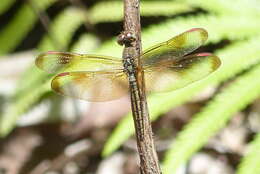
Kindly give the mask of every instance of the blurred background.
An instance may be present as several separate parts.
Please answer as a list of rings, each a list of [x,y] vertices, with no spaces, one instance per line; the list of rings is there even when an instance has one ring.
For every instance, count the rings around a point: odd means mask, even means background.
[[[53,76],[38,69],[34,63],[36,56],[45,51],[67,51],[79,53],[96,54],[121,57],[122,49],[116,42],[116,36],[122,31],[123,1],[117,0],[1,0],[0,5],[0,155],[0,174],[41,174],[45,173],[70,174],[134,174],[139,173],[137,152],[133,124],[130,111],[130,102],[128,96],[109,102],[92,103],[61,96],[51,91],[50,82]],[[197,52],[212,52],[221,58],[222,64],[220,68],[209,76],[182,89],[167,93],[148,95],[148,102],[156,146],[164,174],[260,174],[260,77],[260,0],[253,0],[142,0],[141,5],[142,39],[143,49],[167,40],[178,34],[195,27],[205,28],[209,34],[208,42]]]

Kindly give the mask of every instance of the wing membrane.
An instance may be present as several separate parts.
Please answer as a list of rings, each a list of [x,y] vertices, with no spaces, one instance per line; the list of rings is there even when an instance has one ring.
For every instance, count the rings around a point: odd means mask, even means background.
[[[80,54],[66,52],[62,52],[48,51],[50,52],[43,53],[38,56],[36,60],[36,65],[41,69],[47,72],[54,73],[56,73],[60,71],[93,71],[106,70],[121,69],[122,65],[121,60],[116,58],[96,55]]]
[[[148,91],[163,92],[167,92],[184,87],[189,84],[193,82],[197,81],[205,77],[216,70],[220,65],[220,59],[216,56],[209,53],[200,53],[198,54],[191,55],[184,57],[177,61],[165,61],[161,64],[154,66],[147,67],[144,71],[145,71],[145,75],[146,87]]]
[[[43,70],[51,73],[64,72],[57,75],[52,81],[52,89],[60,94],[76,98],[94,102],[114,100],[128,93],[128,80],[127,76],[122,69],[122,63],[121,59],[111,57],[94,55],[70,53],[66,52],[48,52],[39,55],[36,60],[36,65]],[[201,79],[217,69],[221,65],[219,58],[209,53],[202,53],[185,56],[202,45],[207,39],[208,35],[206,30],[199,28],[194,28],[183,33],[165,42],[156,45],[143,52],[141,58],[145,74],[146,87],[148,91],[166,92],[181,88],[191,83]]]
[[[208,37],[208,35],[207,31],[201,28],[194,28],[174,37],[171,39],[165,42],[156,45],[144,51],[141,58],[142,58],[143,64],[145,66],[147,66],[155,64],[161,61],[170,60],[176,60],[181,58],[187,54],[190,53],[198,48],[203,44],[204,44]]]
[[[128,85],[127,76],[123,72],[118,70],[119,71],[111,71],[85,72],[87,71],[79,72],[67,72],[59,74],[52,80],[52,89],[58,93],[64,95],[69,96],[80,99],[96,102],[113,100],[119,98],[124,95],[128,94]]]

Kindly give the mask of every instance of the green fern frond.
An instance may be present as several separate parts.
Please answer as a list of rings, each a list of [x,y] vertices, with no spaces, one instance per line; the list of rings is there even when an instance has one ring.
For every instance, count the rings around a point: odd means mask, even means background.
[[[260,62],[259,52],[260,46],[259,44],[260,40],[260,36],[248,41],[243,41],[233,44],[222,50],[216,53],[221,59],[222,64],[219,70],[211,75],[207,78],[198,82],[192,84],[182,89],[169,93],[157,95],[152,95],[148,97],[148,103],[150,114],[152,120],[156,120],[160,115],[170,110],[170,109],[180,105],[189,100],[195,95],[209,85],[213,85],[224,81],[232,77],[247,68],[259,62]],[[111,135],[104,147],[103,154],[105,156],[109,155],[115,151],[125,141],[134,133],[134,127],[131,118],[133,117],[129,113],[118,125]],[[243,52],[239,51],[243,49]],[[129,129],[125,129],[126,126]]]
[[[36,22],[38,17],[37,16],[29,5],[29,4],[25,3],[16,13],[14,17],[7,25],[7,26],[0,31],[0,55],[3,55],[15,49],[17,45],[19,45],[21,41],[25,38],[28,33],[33,27]],[[55,1],[56,0],[33,0],[33,1],[37,6],[39,10],[43,10],[47,8],[52,5]]]
[[[206,0],[208,1],[200,0],[179,0],[180,2],[188,4],[193,7],[198,7],[208,11],[212,13],[227,15],[236,14],[252,15],[252,14],[255,15],[260,14],[260,1],[256,0],[238,0],[235,2],[231,0],[224,0],[226,1],[218,0]]]
[[[260,27],[260,24],[255,22],[257,17],[251,17],[251,18],[240,16],[238,22],[238,17],[230,15],[229,16],[207,15],[197,15],[199,16],[182,17],[175,19],[170,20],[160,25],[150,27],[143,35],[144,45],[147,47],[152,46],[156,42],[161,42],[166,40],[177,34],[189,29],[198,27],[203,28],[207,30],[209,34],[208,43],[216,43],[224,39],[235,40],[248,38],[260,34],[260,31],[254,27]],[[161,36],[159,37],[150,37],[152,36]]]
[[[198,15],[200,16],[185,17],[181,17],[176,19],[172,19],[158,25],[154,25],[143,31],[142,39],[144,48],[147,48],[157,43],[159,43],[169,39],[176,35],[189,29],[199,27],[204,28],[208,31],[209,35],[208,43],[216,43],[224,39],[236,40],[239,39],[244,39],[255,36],[260,33],[260,23],[254,21],[257,21],[256,17],[251,18],[240,16],[238,21],[238,16],[226,16],[204,15]],[[116,39],[112,40],[107,42],[102,45],[102,46],[98,51],[99,54],[109,55],[114,56],[121,57],[122,47],[116,44]],[[152,36],[161,36],[159,37],[150,37]]]
[[[22,99],[24,95],[25,95],[34,88],[36,88],[46,81],[46,79],[51,78],[51,75],[49,74],[47,74],[38,68],[33,64],[28,68],[27,69],[21,76],[17,84],[19,84],[15,91],[13,98],[19,100],[20,96]],[[28,81],[26,84],[26,79],[28,79]],[[35,56],[36,58],[36,55]]]
[[[85,12],[77,8],[70,8],[72,7],[65,9],[62,13],[61,12],[53,22],[50,28],[50,32],[49,35],[45,36],[42,41],[38,47],[39,51],[47,51],[55,49],[57,52],[57,49],[63,50],[67,50],[67,47],[70,41],[73,36],[73,34],[79,26],[84,23],[85,17]],[[59,44],[58,48],[55,44]],[[55,43],[55,41],[57,42],[59,43]]]
[[[33,65],[27,70],[22,77],[20,82],[18,82],[18,87],[14,97],[15,100],[7,107],[6,111],[2,117],[0,124],[0,134],[5,135],[11,131],[20,115],[27,111],[30,107],[38,101],[40,97],[44,95],[46,92],[50,91],[50,84],[47,88],[46,84],[53,75],[43,72]],[[51,25],[51,34],[56,35],[56,39],[62,44],[63,44],[66,48],[73,34],[76,30],[84,21],[84,16],[82,11],[78,9],[74,8],[68,8],[57,17]],[[50,39],[46,36],[44,40],[40,43],[39,50],[42,51],[46,51],[49,49],[53,50],[54,46]]]
[[[84,14],[81,10],[74,8],[67,8],[56,17],[50,27],[50,35],[54,37],[55,38],[51,38],[54,39],[65,48],[68,46],[73,34],[79,27],[84,21]],[[19,87],[17,93],[26,93],[26,91],[30,91],[32,88],[36,87],[44,81],[50,76],[47,73],[43,72],[37,68],[34,64],[32,67],[27,69],[27,71],[23,74],[20,82],[19,83]],[[41,42],[38,47],[38,50],[41,52],[53,50],[55,50],[55,42],[54,44],[47,34],[46,35]]]
[[[227,87],[212,100],[210,102],[200,113],[196,114],[189,124],[186,125],[183,131],[180,132],[170,149],[166,154],[165,159],[163,163],[163,169],[165,174],[171,174],[175,172],[181,164],[183,164],[197,151],[206,143],[210,137],[217,133],[217,131],[224,127],[228,121],[232,118],[233,114],[244,108],[253,101],[260,95],[260,78],[258,78],[260,74],[260,64],[247,73],[237,78],[235,82],[231,83],[229,87]],[[251,85],[244,85],[249,84]]]
[[[250,143],[249,147],[248,152],[245,157],[244,157],[239,165],[238,169],[236,173],[239,174],[256,174],[260,173],[260,133],[258,133],[255,137],[255,139]]]
[[[90,34],[83,34],[80,38],[72,47],[71,51],[73,52],[80,53],[85,54],[83,53],[93,54],[95,54],[90,51],[96,50],[98,46],[100,43],[99,39],[95,36]]]
[[[228,1],[209,0],[205,1],[201,0],[182,0],[184,1],[180,0],[179,1],[183,2],[183,1],[188,4],[192,6],[197,8],[201,8],[210,12],[211,13],[221,14],[225,13],[229,13],[230,10],[232,12],[233,7],[229,5],[231,4],[234,5],[234,2],[227,0]],[[214,3],[214,5],[211,4]]]
[[[183,3],[179,3],[172,1],[147,1],[145,2],[141,2],[141,16],[169,16],[178,14],[192,11],[193,9],[185,4]],[[123,18],[123,5],[122,1],[111,1],[107,2],[102,2],[95,5],[90,11],[90,19],[93,23],[108,22],[114,22],[121,21]]]
[[[149,1],[151,2],[142,2],[141,5],[141,15],[144,16],[171,16],[176,15],[181,13],[185,13],[193,11],[194,9],[184,3],[179,3],[175,1],[153,1],[155,2]]]
[[[24,114],[27,109],[31,108],[34,103],[39,100],[42,95],[49,91],[50,91],[50,80],[43,85],[33,89],[25,95],[21,97],[20,97],[16,100],[12,101],[7,107],[3,114],[0,118],[1,118],[0,123],[0,137],[6,136],[12,129],[15,125],[17,121],[21,115]]]
[[[16,0],[3,0],[1,1],[0,10],[0,15],[7,11],[12,5],[15,1]]]

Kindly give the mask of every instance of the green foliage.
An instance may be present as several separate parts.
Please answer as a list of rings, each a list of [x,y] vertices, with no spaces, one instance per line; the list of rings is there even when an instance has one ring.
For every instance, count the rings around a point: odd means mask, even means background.
[[[164,41],[173,35],[181,32],[193,27],[199,26],[208,30],[210,32],[208,43],[215,43],[228,38],[233,40],[246,38],[257,35],[259,32],[258,28],[260,24],[255,22],[255,20],[249,20],[245,17],[240,18],[240,22],[244,24],[240,27],[238,27],[236,15],[227,17],[221,16],[206,16],[202,15],[202,16],[191,17],[187,19],[180,18],[168,21],[160,25],[153,26],[145,31],[143,33],[143,39],[144,47],[149,47],[156,43]],[[259,62],[259,58],[255,56],[259,54],[259,46],[260,39],[251,39],[253,40],[235,43],[217,54],[221,59],[223,65],[218,73],[219,83],[232,77],[252,64]],[[186,102],[194,95],[204,88],[197,86],[192,85],[180,90],[169,93],[155,97],[151,96],[152,99],[148,98],[149,111],[152,118],[156,118],[170,109]],[[132,125],[132,120],[129,118],[124,118],[111,136],[106,145],[103,152],[106,156],[115,150],[134,133],[134,129]],[[111,43],[106,43],[100,49],[101,54],[109,54],[108,50],[113,50],[113,53],[120,52],[120,47],[115,46]],[[160,34],[160,37],[152,38],[149,36],[155,36]],[[211,83],[205,82],[205,87]],[[212,79],[212,82],[216,82],[216,79]],[[125,127],[133,128],[125,130]],[[218,26],[218,23],[223,24]],[[131,115],[126,116],[131,118]],[[214,77],[217,75],[210,75]],[[159,105],[162,107],[155,107]],[[175,25],[179,28],[174,27]],[[243,52],[240,51],[242,48]],[[232,31],[236,30],[236,32]]]
[[[15,93],[13,101],[7,107],[2,118],[0,126],[0,135],[6,135],[11,131],[20,115],[24,113],[40,99],[46,92],[50,91],[50,88],[46,89],[41,87],[45,85],[45,81],[49,79],[52,76],[43,72],[37,68],[34,65],[30,68],[23,74],[19,83],[19,87]],[[50,27],[50,33],[44,37],[40,44],[39,43],[38,50],[41,52],[51,50],[67,50],[68,45],[74,32],[80,25],[84,23],[84,16],[87,14],[79,9],[72,8],[68,8],[58,15],[53,21]],[[79,42],[75,44],[77,48],[82,47],[89,51],[97,46],[94,43],[98,44],[93,37],[91,39],[89,36],[90,41],[89,42],[95,45],[90,46],[84,44],[87,41]],[[17,34],[14,29],[19,23],[24,22],[22,16],[19,20],[15,18],[17,22],[10,22],[14,23],[12,29],[9,29],[9,25],[3,29],[9,32],[8,36]],[[110,47],[118,48],[114,55],[118,54],[118,57],[121,57],[121,48],[113,41],[109,41]],[[2,47],[6,47],[5,53],[12,50],[19,43],[12,41],[11,47],[8,43]],[[27,8],[26,12],[29,11],[29,16],[33,16],[34,22],[35,22],[37,18],[28,4],[23,5]],[[190,8],[183,6],[179,5],[179,10],[175,7],[175,14],[182,11],[183,13],[185,8],[188,12]],[[45,1],[38,2],[39,8],[44,6],[44,2],[54,2],[54,0],[43,0]],[[153,1],[150,6],[150,3],[145,3],[151,8],[156,8],[155,4]],[[26,37],[26,33],[19,33],[20,38]],[[30,91],[36,91],[35,95],[28,95],[28,93],[34,93]],[[26,31],[28,32],[31,28],[31,26],[27,26]],[[98,49],[95,53],[103,51],[102,49]],[[117,15],[121,15],[121,11],[117,11]],[[105,14],[107,13],[103,13],[103,16],[110,16]],[[109,48],[108,48],[109,52],[114,52]],[[42,91],[35,88],[45,89]],[[24,102],[28,104],[19,105]],[[85,40],[83,37],[79,40]],[[4,43],[0,39],[0,43]],[[163,10],[162,14],[166,12]],[[161,6],[157,7],[161,9]],[[82,44],[81,46],[78,44]]]
[[[247,15],[251,15],[255,16],[260,15],[260,1],[256,0],[242,0],[236,1],[234,4],[234,1],[225,1],[219,0],[221,1],[211,0],[206,0],[208,1],[200,0],[178,0],[178,1],[192,5],[190,6],[201,8],[210,12],[212,12],[218,14],[229,15],[236,14],[234,15],[240,14],[240,15],[244,14]]]
[[[194,9],[185,4],[172,1],[153,1],[155,2],[142,1],[141,4],[141,15],[144,16],[170,16],[175,15],[181,13],[189,12],[193,10]],[[121,21],[123,17],[123,1],[105,1],[103,2],[97,3],[90,11],[90,18],[89,18],[92,23],[109,22],[114,22]],[[103,15],[105,14],[110,14],[108,15]]]
[[[1,117],[1,125],[0,127],[1,135],[4,136],[10,132],[15,125],[17,120],[19,117],[20,116],[26,112],[24,111],[32,107],[35,102],[35,101],[39,100],[42,95],[49,91],[50,91],[50,81],[49,81],[43,85],[39,85],[38,87],[31,91],[20,97],[16,100],[13,100],[12,102],[6,109]]]
[[[78,41],[74,44],[71,50],[72,52],[81,53],[86,53],[90,54],[92,51],[97,49],[97,45],[98,46],[100,41],[93,35],[89,34],[86,34],[82,35]]]
[[[33,67],[29,68],[22,77],[13,100],[7,107],[2,117],[0,129],[1,135],[4,135],[10,132],[15,125],[17,120],[21,114],[25,112],[43,96],[46,92],[50,91],[50,85],[49,80],[51,76],[48,74],[40,70],[33,65]],[[73,8],[68,8],[61,13],[53,22],[51,28],[51,35],[55,35],[55,39],[64,47],[67,47],[71,39],[72,35],[75,31],[84,21],[84,14],[81,10]],[[55,47],[47,35],[46,35],[43,40],[39,45],[39,51],[55,50]]]
[[[250,144],[249,149],[245,157],[241,162],[238,168],[237,174],[255,174],[260,173],[259,157],[260,155],[260,133],[258,133],[255,137],[255,138]]]
[[[38,51],[41,52],[53,50],[57,50],[59,49],[68,47],[70,41],[73,35],[73,34],[77,29],[84,21],[84,14],[81,10],[73,8],[67,8],[56,17],[50,27],[50,35],[46,34],[38,46]],[[26,93],[30,91],[39,85],[49,77],[49,75],[44,72],[40,71],[35,65],[31,65],[33,66],[27,70],[22,76],[20,84],[18,89],[17,94]],[[57,44],[52,42],[53,38],[57,43],[58,41],[58,47]],[[26,81],[22,79],[27,79],[27,81]]]
[[[0,55],[3,55],[15,49],[17,45],[19,45],[21,41],[25,38],[28,33],[32,28],[36,22],[37,21],[37,17],[32,9],[29,5],[30,4],[24,4],[17,12],[13,18],[8,24],[6,27],[1,30],[0,31]],[[54,0],[40,0],[42,1],[36,0],[32,0],[32,2],[36,5],[38,10],[44,10],[54,3]]]
[[[257,19],[259,11],[252,8],[243,11],[245,13],[236,13],[236,8],[234,8],[232,14],[228,4],[234,2],[220,1],[212,1],[209,4],[208,1],[199,1],[195,7],[199,7],[214,13],[221,12],[221,15],[214,15],[210,14],[177,19],[168,21],[159,25],[154,26],[143,32],[144,47],[153,45],[152,42],[160,42],[168,39],[170,34],[177,33],[185,30],[197,26],[207,29],[210,35],[209,40],[210,43],[216,43],[224,39],[234,40],[243,40],[237,43],[235,42],[226,48],[219,50],[216,54],[222,59],[222,67],[215,73],[203,80],[180,90],[165,95],[153,95],[148,97],[148,103],[150,111],[151,120],[156,120],[160,115],[181,104],[189,100],[193,96],[209,85],[215,85],[226,80],[260,62],[259,51],[260,36],[259,35]],[[205,115],[203,111],[197,115],[202,117],[201,122],[196,124],[192,122],[186,126],[187,128],[182,132],[187,132],[186,130],[191,130],[188,135],[185,133],[185,137],[181,136],[184,133],[180,133],[181,138],[178,138],[169,152],[166,152],[166,159],[164,163],[165,168],[165,172],[171,173],[183,163],[185,163],[191,155],[206,143],[208,139],[218,131],[232,116],[236,112],[240,110],[259,96],[259,83],[253,80],[259,76],[259,67],[258,69],[246,75],[233,84],[235,87],[238,82],[240,85],[234,89],[232,86],[219,94],[216,102],[215,100],[206,107],[208,115]],[[134,129],[131,117],[131,113],[121,121],[107,142],[103,152],[104,157],[110,154],[115,150],[134,133]],[[205,138],[200,141],[193,142],[195,133],[191,131],[197,126],[201,128],[200,133],[206,134]],[[214,121],[213,114],[226,109],[225,118],[218,120],[217,115]],[[221,102],[226,95],[230,98],[237,98],[229,102],[229,106],[226,102]],[[101,50],[102,53],[109,49],[112,44],[106,43]],[[243,87],[240,81],[247,81],[243,84],[250,84],[251,88]],[[211,120],[215,123],[215,127],[210,127]],[[242,7],[245,1],[236,6]],[[226,7],[226,16],[224,10],[221,6]],[[202,135],[197,132],[196,136],[200,137]],[[194,5],[193,3],[198,1],[191,1],[190,4]],[[229,95],[231,88],[234,92]],[[148,37],[159,35],[161,37]],[[251,91],[251,95],[245,95]],[[252,38],[248,41],[243,39]],[[116,52],[116,47],[112,49]],[[259,158],[254,160],[259,162]],[[229,96],[233,94],[236,96]],[[233,110],[226,107],[228,106]],[[239,102],[241,100],[244,102]],[[200,140],[200,138],[195,139]]]
[[[239,0],[235,2],[231,0],[222,1],[216,0],[192,0],[160,1],[144,0],[142,4],[142,16],[165,16],[167,20],[142,29],[142,39],[144,49],[157,43],[167,40],[177,34],[194,27],[205,28],[209,33],[208,44],[216,46],[215,53],[221,58],[222,62],[220,69],[208,77],[185,88],[166,94],[151,94],[148,98],[148,103],[152,120],[156,120],[165,112],[188,101],[208,86],[215,86],[228,81],[232,78],[236,78],[210,101],[178,135],[170,150],[165,153],[165,159],[163,164],[165,173],[173,173],[180,165],[184,163],[197,151],[220,129],[224,127],[233,114],[241,110],[259,96],[260,52],[260,25],[258,21],[260,16],[260,0]],[[94,26],[103,22],[117,22],[122,20],[122,1],[103,1],[97,3],[86,12],[79,9],[68,7],[51,21],[50,32],[44,36],[37,49],[39,52],[50,50],[71,50],[76,52],[102,54],[121,57],[122,47],[116,44],[116,37],[103,43],[100,37],[93,32],[81,35],[78,40],[70,46],[71,41],[75,32],[86,20]],[[50,91],[50,75],[45,74],[33,66],[28,69],[22,76],[15,94],[1,117],[0,130],[0,135],[6,135],[13,129],[19,116],[25,113],[37,103],[43,95]],[[7,25],[0,30],[0,55],[7,54],[16,48],[31,30],[38,19],[30,5],[24,3]],[[103,152],[105,156],[109,155],[119,148],[134,132],[134,128],[130,112],[118,125],[108,140]],[[259,135],[251,143],[250,150],[239,166],[238,174],[251,174],[259,173],[259,144],[260,140]],[[45,10],[56,2],[55,0],[32,0],[39,10]],[[2,0],[0,7],[0,14],[5,13],[12,4],[14,0]],[[222,48],[217,46],[222,40],[227,41],[228,45]],[[191,12],[185,16],[180,14]],[[193,141],[196,136],[197,141]]]
[[[254,22],[257,20],[255,17],[249,18],[245,16],[239,16],[239,23],[237,22],[238,17],[233,15],[231,16],[201,15],[193,16],[188,18],[182,17],[174,19],[167,20],[166,22],[163,22],[159,25],[153,25],[148,28],[143,30],[142,34],[143,48],[145,49],[156,44],[164,41],[176,35],[193,27],[198,27],[205,28],[209,33],[209,38],[207,43],[215,43],[219,42],[224,39],[237,40],[245,39],[256,35],[260,33],[259,29],[260,23]],[[121,47],[116,43],[115,38],[101,45],[101,47],[97,51],[98,54],[101,54],[114,56],[121,57]],[[152,36],[161,36],[159,37],[150,37]],[[221,25],[218,24],[221,23]]]
[[[256,78],[260,73],[260,64],[242,76],[238,78],[221,92],[204,108],[198,114],[194,115],[192,120],[190,122],[178,136],[170,149],[166,154],[165,158],[164,163],[163,173],[168,174],[174,173],[180,165],[186,162],[191,155],[202,147],[208,140],[212,136],[220,129],[223,128],[233,115],[235,113],[242,109],[257,98],[260,94],[260,79]],[[249,84],[251,85],[244,85]]]
[[[180,105],[190,100],[193,96],[197,94],[206,87],[210,85],[214,85],[222,82],[234,76],[242,71],[259,62],[260,62],[260,57],[256,55],[259,53],[260,45],[259,46],[260,37],[253,39],[248,41],[235,43],[231,45],[226,48],[219,51],[216,54],[221,58],[222,64],[219,70],[211,75],[205,79],[190,85],[182,89],[165,94],[155,94],[148,97],[148,103],[151,119],[155,120],[164,113],[175,107]],[[134,129],[132,121],[132,117],[130,113],[121,122],[112,134],[105,147],[103,153],[106,156],[110,154],[114,151],[125,141],[134,133]],[[244,50],[243,53],[239,52],[240,49]],[[129,129],[125,129],[126,126]]]
[[[84,11],[81,10],[76,8],[68,8],[63,11],[63,12],[59,14],[53,22],[51,27],[50,28],[50,34],[45,36],[40,44],[38,48],[41,52],[55,49],[56,50],[67,50],[68,45],[70,41],[73,36],[73,34],[80,25],[84,23],[84,19],[85,15]]]
[[[7,11],[10,7],[15,1],[16,0],[2,0],[1,2],[0,11],[0,15]]]

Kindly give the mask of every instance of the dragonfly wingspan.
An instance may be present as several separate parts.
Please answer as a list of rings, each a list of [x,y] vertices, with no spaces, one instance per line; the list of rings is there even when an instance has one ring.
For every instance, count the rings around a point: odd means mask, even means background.
[[[118,70],[119,71],[98,71],[90,72],[86,71],[78,72],[66,72],[58,74],[52,81],[52,89],[58,93],[64,95],[76,98],[94,102],[107,101],[117,99],[128,93],[128,85],[127,76],[122,71]]]
[[[147,67],[144,71],[145,77],[146,87],[148,91],[161,92],[167,92],[184,87],[189,84],[194,82],[200,80],[216,70],[221,64],[220,59],[216,56],[209,53],[198,53],[200,54],[195,54],[183,57],[183,58],[177,61],[166,61],[162,64],[159,64],[156,66]]]
[[[186,54],[190,53],[198,48],[203,44],[204,44],[208,37],[208,34],[206,30],[201,28],[194,28],[192,29],[187,31],[181,34],[174,37],[166,42],[160,43],[144,51],[141,57],[144,66],[151,66],[161,61],[170,60],[174,60],[179,59],[186,55]]]
[[[114,100],[128,93],[128,79],[123,69],[122,60],[117,58],[104,56],[71,53],[65,52],[47,52],[38,56],[36,60],[36,65],[43,70],[52,73],[59,73],[52,81],[52,89],[60,94],[84,100],[96,102]],[[208,35],[206,30],[199,28],[194,28],[183,33],[165,42],[156,45],[145,51],[141,56],[145,78],[147,91],[166,92],[181,88],[191,83],[201,79],[213,72],[220,66],[220,61],[218,57],[208,53],[200,53],[187,56],[190,53],[202,45],[207,39]]]
[[[49,51],[50,52],[43,53],[38,56],[36,60],[36,65],[41,69],[47,72],[51,73],[55,73],[63,71],[90,71],[109,70],[118,69],[122,68],[122,63],[120,59],[112,57],[95,55],[81,54],[71,53],[67,52],[63,52]]]

